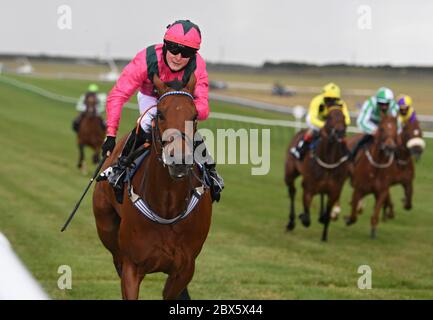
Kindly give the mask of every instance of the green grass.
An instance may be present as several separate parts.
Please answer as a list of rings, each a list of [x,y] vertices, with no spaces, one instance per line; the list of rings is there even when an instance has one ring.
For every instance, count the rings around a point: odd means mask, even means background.
[[[329,243],[320,243],[321,225],[317,222],[318,198],[313,203],[312,226],[307,230],[298,223],[294,232],[290,234],[284,232],[288,214],[288,200],[283,178],[283,166],[286,147],[294,131],[281,128],[271,128],[271,170],[267,176],[250,176],[250,165],[219,165],[219,170],[225,178],[226,185],[221,202],[214,205],[211,231],[197,262],[195,276],[189,287],[193,299],[397,299],[433,298],[433,262],[431,258],[433,217],[431,196],[433,151],[430,140],[421,162],[417,164],[417,178],[415,182],[414,209],[409,213],[403,211],[400,200],[403,194],[399,187],[392,191],[398,217],[394,220],[379,224],[378,237],[375,241],[369,239],[369,222],[373,199],[367,198],[367,208],[355,226],[345,227],[341,219],[331,225]],[[58,299],[120,299],[120,282],[114,270],[109,252],[103,247],[97,236],[89,194],[66,233],[60,233],[60,228],[86,185],[90,177],[80,175],[75,167],[78,156],[71,122],[76,113],[72,104],[56,102],[0,82],[0,139],[2,168],[0,174],[0,231],[6,234],[14,249],[51,297]],[[86,81],[66,80],[62,81],[44,80],[23,77],[19,79],[67,96],[79,96],[87,85]],[[165,278],[164,274],[152,274],[143,279],[140,298],[160,299]],[[274,118],[275,114],[216,103],[212,103],[213,111]],[[357,286],[357,268],[364,263],[372,267],[373,273],[373,290],[359,290]],[[73,289],[64,291],[57,288],[58,267],[65,264],[73,268]],[[125,134],[135,122],[138,115],[137,111],[124,109],[120,131]],[[210,128],[240,128],[245,126],[235,122],[210,119],[201,125]],[[342,198],[343,210],[347,212],[351,189],[347,184]],[[299,212],[302,191],[299,187],[297,207]]]

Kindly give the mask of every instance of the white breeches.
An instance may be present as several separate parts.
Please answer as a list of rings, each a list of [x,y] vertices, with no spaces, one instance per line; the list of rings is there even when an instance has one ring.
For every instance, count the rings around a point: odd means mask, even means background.
[[[137,97],[139,108],[140,114],[140,118],[136,121],[140,121],[140,124],[142,128],[145,132],[149,132],[151,128],[151,122],[157,111],[157,99],[154,97],[145,95],[140,92],[138,92]],[[142,118],[141,116],[146,112],[146,113]]]
[[[307,115],[306,118],[306,123],[308,127],[309,128],[313,131],[317,131],[316,132],[320,131],[320,128],[316,126],[311,123],[310,115]]]

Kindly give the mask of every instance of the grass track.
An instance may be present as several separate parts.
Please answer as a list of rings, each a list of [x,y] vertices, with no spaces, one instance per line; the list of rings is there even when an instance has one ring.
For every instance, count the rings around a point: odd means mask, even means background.
[[[433,153],[430,140],[425,154],[417,167],[417,179],[415,185],[414,208],[411,213],[404,212],[399,201],[403,194],[399,188],[392,189],[398,215],[396,219],[379,225],[377,240],[373,241],[368,238],[372,197],[368,198],[366,212],[353,227],[346,228],[341,220],[331,225],[329,244],[320,243],[321,226],[317,222],[317,198],[313,205],[312,226],[306,230],[298,223],[293,234],[285,234],[284,229],[288,214],[288,201],[283,179],[283,163],[286,146],[293,132],[282,128],[271,128],[271,172],[265,176],[251,176],[248,165],[220,165],[219,169],[224,176],[227,186],[221,203],[215,205],[211,232],[197,263],[195,276],[190,286],[190,293],[194,299],[338,299],[346,298],[378,299],[394,299],[433,298],[433,261],[431,257],[433,242],[433,220],[431,195],[433,178],[432,163]],[[118,299],[120,295],[119,281],[112,265],[110,256],[98,239],[91,210],[90,195],[86,198],[76,217],[65,234],[58,231],[90,178],[81,176],[75,168],[77,153],[74,136],[70,126],[75,113],[74,107],[70,104],[56,102],[0,82],[0,145],[2,149],[0,156],[0,231],[6,234],[16,251],[50,296],[57,299]],[[21,78],[19,79],[67,96],[79,96],[89,82],[73,80],[58,81]],[[154,274],[146,277],[142,284],[141,299],[160,299],[165,275]],[[73,272],[73,290],[62,291],[57,288],[57,268],[64,264],[71,265]],[[373,290],[359,290],[356,285],[358,277],[357,268],[363,264],[369,264],[373,271]],[[212,103],[212,110],[273,118],[277,115],[260,111],[251,111],[233,106]],[[137,111],[124,109],[120,133],[126,133],[135,122]],[[229,121],[209,120],[201,125],[212,129],[232,127],[236,129],[242,125]],[[342,202],[347,211],[351,188],[346,184]],[[108,91],[109,85],[101,86]],[[300,211],[300,200],[296,206]],[[301,191],[296,198],[301,199]]]

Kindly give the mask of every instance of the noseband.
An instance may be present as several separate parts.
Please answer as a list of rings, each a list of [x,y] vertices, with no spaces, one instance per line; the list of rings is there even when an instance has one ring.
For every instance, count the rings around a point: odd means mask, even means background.
[[[157,111],[156,115],[152,121],[152,131],[151,129],[153,144],[157,157],[158,161],[159,161],[165,165],[163,154],[163,149],[168,141],[163,141],[161,135],[159,128],[159,123],[160,113],[161,112]],[[157,102],[159,104],[165,97],[175,95],[181,95],[186,96],[194,100],[194,97],[190,93],[183,91],[169,91],[160,96]],[[179,134],[182,139],[186,141],[188,144],[193,146],[191,139],[187,136],[186,136],[185,132],[180,132]],[[158,143],[160,147],[158,151],[155,143]]]

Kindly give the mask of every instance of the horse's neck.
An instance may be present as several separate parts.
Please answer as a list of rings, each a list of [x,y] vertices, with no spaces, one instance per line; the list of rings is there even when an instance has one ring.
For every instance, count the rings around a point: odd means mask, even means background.
[[[405,140],[404,137],[405,132],[403,131],[400,136],[401,137],[402,145],[397,146],[397,150],[396,154],[398,159],[404,160],[408,160],[411,156],[409,149],[406,146],[408,139]]]
[[[317,156],[323,160],[327,160],[327,162],[334,162],[339,160],[340,158],[344,156],[344,152],[343,148],[342,143],[331,143],[330,139],[326,138],[322,138],[319,142],[317,146],[317,150],[316,152]]]
[[[168,219],[172,218],[176,216],[185,209],[187,204],[186,199],[188,199],[191,189],[188,177],[180,180],[175,180],[171,178],[168,172],[168,168],[163,166],[161,162],[157,158],[156,151],[152,148],[144,178],[145,179],[143,191],[144,191],[144,198],[152,210],[162,217]]]
[[[384,159],[387,160],[389,157],[390,156],[386,154],[385,151],[380,148],[380,143],[375,140],[377,139],[375,139],[368,149],[369,149],[371,155],[376,162],[377,162]]]

